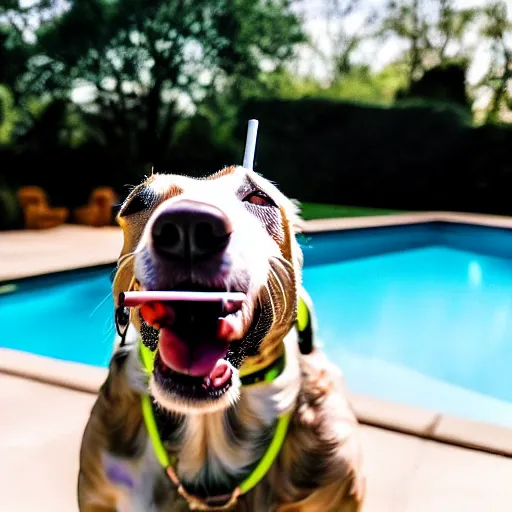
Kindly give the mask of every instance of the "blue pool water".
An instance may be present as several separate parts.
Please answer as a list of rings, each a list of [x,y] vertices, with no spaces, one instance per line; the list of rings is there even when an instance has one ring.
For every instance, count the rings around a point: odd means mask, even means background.
[[[512,247],[512,233],[497,229],[438,223],[416,226],[370,229],[312,235],[305,254],[304,282],[315,304],[319,323],[319,337],[330,358],[343,369],[349,387],[354,391],[472,419],[512,426]],[[19,282],[17,292],[0,295],[0,314],[3,330],[1,342],[3,346],[61,359],[103,366],[107,365],[113,341],[112,302],[110,295],[110,268]]]
[[[107,366],[112,349],[114,337],[113,310],[113,300],[111,296],[110,268],[44,279],[35,285],[21,286],[19,292],[0,296],[0,319],[8,319],[1,322],[3,329],[0,345],[9,348],[22,350],[49,357],[100,366]]]
[[[475,419],[512,425],[512,318],[512,261],[489,257],[444,247],[431,247],[306,268],[305,281],[317,309],[320,336],[330,357],[341,365],[349,385],[353,390],[384,398],[422,406]]]

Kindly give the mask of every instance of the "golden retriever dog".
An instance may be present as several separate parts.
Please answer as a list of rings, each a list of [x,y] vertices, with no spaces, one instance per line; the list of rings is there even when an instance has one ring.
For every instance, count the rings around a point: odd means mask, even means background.
[[[215,510],[301,512],[360,512],[365,490],[357,423],[346,397],[341,372],[317,349],[301,348],[301,332],[313,337],[316,322],[310,301],[301,285],[302,252],[296,238],[300,225],[297,206],[269,182],[251,170],[232,165],[202,180],[176,175],[154,174],[129,194],[117,215],[124,234],[124,243],[113,282],[118,336],[107,378],[94,405],[81,443],[78,498],[80,512],[157,512],[199,510]],[[196,301],[152,304],[123,309],[119,294],[130,291],[242,292],[245,298],[238,304],[218,304]],[[309,309],[309,324],[300,326],[297,320],[299,307]]]

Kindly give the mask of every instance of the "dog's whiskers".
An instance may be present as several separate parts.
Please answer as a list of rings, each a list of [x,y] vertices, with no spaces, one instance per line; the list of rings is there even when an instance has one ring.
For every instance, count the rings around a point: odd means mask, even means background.
[[[277,286],[282,299],[281,315],[282,319],[286,316],[289,307],[288,298],[286,291],[286,288],[293,285],[290,281],[290,269],[286,267],[291,267],[289,262],[279,257],[273,257],[270,261],[270,271],[269,282],[275,286]]]
[[[287,260],[281,257],[277,256],[273,256],[270,260],[271,264],[275,263],[278,267],[279,266],[282,271],[286,273],[293,271],[293,264]]]
[[[123,255],[119,258],[117,266],[117,271],[118,271],[124,267],[124,265],[131,263],[134,259],[138,253],[140,251],[134,251]]]
[[[281,281],[276,271],[270,266],[269,268],[270,274],[269,279],[270,285],[275,284],[279,290],[281,296],[283,300],[283,304],[281,305],[280,312],[280,321],[283,321],[286,313],[287,307],[287,300],[285,291]]]
[[[272,292],[269,285],[270,283],[270,279],[269,282],[264,285],[263,289],[266,293],[268,297],[269,302],[270,300],[272,310],[275,311],[275,305]],[[262,301],[260,296],[258,300],[260,307],[262,306]]]
[[[106,301],[110,299],[111,295],[110,293],[104,297],[97,305],[91,313],[90,316],[91,319],[93,316],[97,311]]]

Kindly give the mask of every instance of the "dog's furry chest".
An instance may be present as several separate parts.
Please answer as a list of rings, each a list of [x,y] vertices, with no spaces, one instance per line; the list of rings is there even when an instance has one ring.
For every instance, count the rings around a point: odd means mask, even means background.
[[[235,510],[239,512],[281,510],[281,505],[315,498],[315,493],[320,492],[335,503],[347,500],[348,508],[338,508],[337,511],[358,510],[351,507],[359,502],[364,482],[354,470],[359,464],[358,438],[354,435],[355,419],[348,405],[339,374],[324,360],[312,355],[303,358],[300,375],[291,371],[291,365],[285,373],[291,382],[299,383],[300,389],[297,394],[288,391],[275,402],[282,406],[286,396],[294,412],[286,439],[272,468],[253,490],[240,498]],[[110,376],[96,404],[84,438],[85,445],[97,448],[104,446],[103,456],[93,450],[82,451],[80,498],[82,502],[97,502],[100,496],[111,496],[117,506],[111,511],[156,512],[174,512],[188,511],[189,507],[156,459],[154,450],[141,420],[140,398],[128,389],[124,374],[126,358],[121,357],[112,364]],[[200,432],[188,432],[189,445],[184,441],[188,437],[178,433],[183,426],[176,425],[177,435],[173,442],[179,447],[182,461],[189,460],[188,465],[178,465],[177,470],[180,478],[199,476],[204,466],[212,460],[211,446],[215,446],[217,458],[225,463],[227,450],[231,447],[234,464],[241,468],[245,467],[244,454],[251,453],[257,462],[268,444],[259,443],[261,450],[254,450],[254,445],[231,443],[229,432],[220,442],[215,429],[209,431],[211,435],[200,440]],[[243,415],[243,399],[234,411],[244,427],[266,412],[276,417],[263,387],[261,397],[255,388],[247,398],[251,405],[248,416]],[[229,474],[229,467],[210,466],[212,475]],[[104,482],[105,494],[89,491],[102,488],[91,485],[94,477]],[[353,488],[340,494],[340,481]],[[109,464],[118,470],[128,469],[128,477],[109,468]],[[256,404],[263,397],[258,415],[254,415]],[[242,473],[236,482],[243,480],[248,474]],[[209,490],[208,480],[201,484]],[[209,448],[206,452],[200,450],[201,446]],[[200,449],[196,454],[190,452],[194,449]]]
[[[105,460],[107,465],[123,468],[125,474],[129,474],[130,482],[127,486],[126,477],[116,484],[118,491],[117,512],[186,512],[190,510],[188,503],[179,493],[175,485],[167,475],[156,459],[151,443],[147,442],[146,447],[142,455],[137,461],[123,462],[107,455]],[[276,509],[277,505],[272,487],[272,479],[268,473],[255,488],[245,495],[240,496],[235,507],[231,511],[242,512],[264,510],[269,512]]]

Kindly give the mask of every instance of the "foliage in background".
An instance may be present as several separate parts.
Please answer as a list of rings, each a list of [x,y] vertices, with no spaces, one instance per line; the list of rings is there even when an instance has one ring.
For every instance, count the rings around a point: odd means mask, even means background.
[[[72,0],[70,9],[42,24],[35,32],[35,41],[29,45],[17,36],[16,13],[12,9],[9,54],[19,54],[20,68],[5,78],[20,103],[33,96],[51,98],[56,104],[53,115],[80,115],[93,142],[107,147],[121,161],[157,165],[170,151],[178,122],[209,94],[230,88],[236,90],[240,85],[239,77],[248,82],[256,80],[263,66],[274,67],[292,56],[295,44],[303,40],[300,24],[289,8],[287,0],[258,0],[249,2],[240,0],[116,0]],[[71,95],[76,100],[65,113],[62,102]],[[55,116],[54,124],[66,124],[63,118],[58,123]]]
[[[512,50],[510,37],[512,33],[512,22],[508,19],[507,4],[500,2],[496,2],[488,4],[484,10],[485,18],[485,23],[482,29],[483,35],[491,41],[492,55],[490,68],[480,83],[489,88],[492,92],[492,96],[487,115],[487,121],[495,122],[499,120],[501,112],[512,112],[512,96],[509,85],[512,80]]]
[[[405,213],[400,211],[384,209],[359,207],[347,206],[343,206],[334,204],[306,203],[301,203],[301,215],[306,220],[345,217],[358,217],[367,216],[386,215],[400,213]]]
[[[479,11],[475,8],[457,8],[455,0],[439,0],[435,2],[431,0],[388,0],[386,11],[381,30],[383,34],[390,33],[409,44],[403,59],[407,62],[409,82],[417,81],[426,70],[435,66],[443,65],[455,59],[466,59],[474,49],[473,45],[466,43],[465,36],[478,17]]]
[[[435,102],[442,102],[454,105],[465,110],[471,120],[471,102],[466,89],[466,83],[465,79],[466,71],[466,67],[464,63],[460,64],[453,62],[437,66],[424,72],[421,78],[410,83],[408,87],[398,90],[396,98],[400,100],[418,98]]]
[[[16,199],[15,191],[5,183],[3,179],[0,178],[0,230],[19,229],[23,226],[23,222],[22,213]]]
[[[354,55],[364,42],[375,37],[379,19],[377,11],[364,0],[322,0],[317,3],[317,10],[316,17],[322,19],[324,28],[322,36],[328,40],[328,49],[322,48],[318,41],[310,40],[310,44],[316,55],[320,56],[327,72],[329,83],[334,83],[351,72],[353,68],[361,65],[354,61]],[[354,20],[354,15],[361,19]]]
[[[409,104],[391,108],[355,105],[350,103],[316,99],[298,100],[260,100],[248,102],[242,113],[238,134],[242,137],[245,127],[244,120],[257,114],[265,130],[261,130],[256,165],[271,179],[280,183],[284,192],[303,201],[347,205],[364,205],[381,208],[411,210],[459,210],[512,214],[512,207],[507,192],[512,186],[510,151],[512,144],[512,127],[491,125],[475,128],[465,112],[458,107],[440,103]]]
[[[10,91],[7,87],[0,85],[0,146],[10,145],[13,141],[13,136],[17,121],[18,121],[18,113],[14,106],[14,100]]]
[[[40,184],[49,191],[53,203],[72,207],[84,203],[93,187],[111,184],[122,194],[152,169],[200,175],[228,164],[241,163],[246,119],[251,114],[263,120],[258,155],[261,171],[274,175],[285,190],[301,199],[394,208],[434,207],[507,210],[498,200],[494,206],[486,194],[507,183],[509,173],[502,144],[510,144],[509,129],[492,125],[506,119],[511,112],[510,87],[509,14],[503,1],[495,1],[483,9],[463,8],[453,0],[388,0],[381,9],[373,9],[366,0],[315,0],[318,12],[325,20],[325,35],[332,49],[325,53],[316,41],[306,40],[297,0],[39,0],[26,1],[6,0],[0,6],[0,174],[5,176],[3,190],[25,184]],[[491,100],[484,127],[472,128],[472,106],[477,91],[465,82],[476,44],[488,44],[492,57],[489,71],[475,89],[488,89]],[[394,62],[379,70],[357,57],[367,43],[383,46],[392,37],[405,49]],[[295,73],[298,53],[307,47],[321,57],[326,72],[324,77]],[[457,179],[466,187],[464,202],[456,191]],[[310,183],[311,168],[317,170],[319,178]],[[429,191],[430,199],[419,199],[421,191]],[[467,173],[455,170],[466,165]]]

